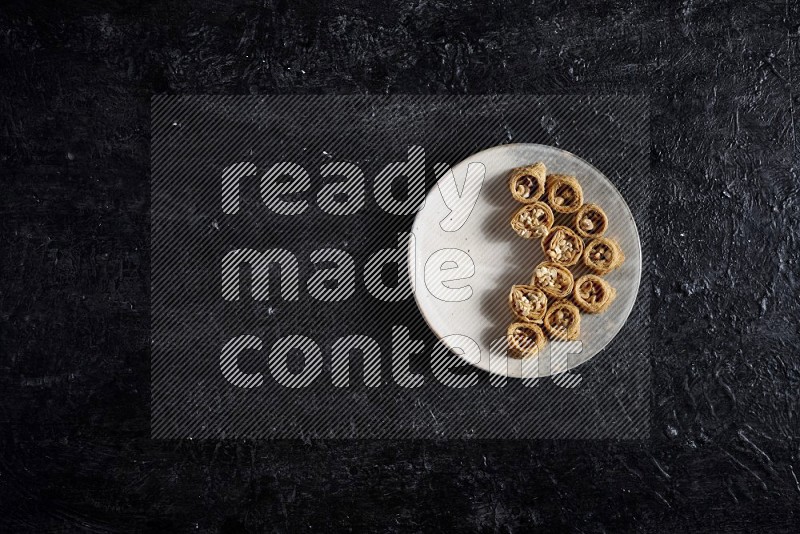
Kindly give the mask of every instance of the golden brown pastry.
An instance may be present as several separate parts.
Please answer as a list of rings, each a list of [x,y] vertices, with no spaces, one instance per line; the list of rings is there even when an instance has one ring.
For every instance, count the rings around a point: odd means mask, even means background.
[[[587,203],[582,206],[576,214],[574,222],[575,228],[577,232],[581,237],[588,238],[598,237],[604,234],[608,226],[608,220],[606,215],[602,208],[595,204]]]
[[[546,177],[546,189],[547,201],[553,210],[560,213],[573,213],[579,210],[583,202],[583,194],[581,186],[573,176],[556,174],[551,174]]]
[[[606,310],[616,297],[616,291],[607,281],[595,275],[588,274],[579,278],[575,283],[573,294],[573,300],[580,309],[588,313],[600,313]]]
[[[566,267],[552,262],[541,262],[534,270],[530,285],[540,289],[547,295],[556,299],[560,299],[566,297],[572,292],[574,281],[572,274]]]
[[[623,263],[625,258],[623,253],[616,241],[603,237],[599,237],[591,240],[585,247],[583,258],[583,264],[596,274],[605,274],[617,268]]]
[[[584,247],[583,240],[569,228],[564,226],[557,226],[552,228],[548,234],[542,239],[541,244],[545,256],[550,261],[565,266],[571,266],[578,263],[583,253]]]
[[[512,323],[507,330],[507,334],[509,353],[511,357],[518,359],[535,356],[543,349],[546,343],[546,338],[541,328],[535,324],[527,323]]]
[[[551,339],[564,340],[573,340],[577,339],[580,333],[580,314],[578,308],[573,304],[563,299],[552,304],[548,309],[544,317],[544,327]]]
[[[541,323],[543,317],[547,307],[547,296],[542,290],[530,285],[514,285],[511,290],[508,300],[512,312],[520,321],[529,322]]]
[[[526,239],[545,237],[554,223],[554,216],[549,206],[543,202],[537,201],[537,202],[523,206],[515,212],[511,219],[511,226],[518,235]]]
[[[535,202],[541,198],[544,192],[546,180],[546,168],[544,162],[539,162],[526,166],[513,169],[509,177],[509,185],[513,198],[519,202],[527,204]]]

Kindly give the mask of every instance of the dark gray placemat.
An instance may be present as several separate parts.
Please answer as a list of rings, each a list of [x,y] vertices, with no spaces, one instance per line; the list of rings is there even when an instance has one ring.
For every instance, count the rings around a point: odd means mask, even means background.
[[[389,214],[380,207],[373,190],[375,176],[391,162],[406,161],[411,146],[423,147],[426,187],[393,185],[394,197],[417,202],[434,183],[434,162],[454,163],[482,149],[509,142],[549,143],[580,155],[605,173],[627,199],[642,237],[644,266],[649,264],[648,104],[643,96],[337,97],[155,97],[152,109],[152,219],[153,437],[221,437],[458,438],[599,437],[638,438],[647,435],[649,407],[649,280],[645,271],[639,297],[626,325],[608,347],[588,363],[558,378],[540,378],[534,387],[511,378],[500,388],[483,372],[476,385],[461,389],[445,387],[432,376],[430,360],[437,342],[422,319],[409,292],[399,302],[384,302],[371,296],[365,286],[364,264],[380,249],[397,248],[404,268],[405,240],[415,213]],[[248,288],[256,276],[242,268],[239,300],[225,300],[220,284],[223,258],[234,249],[270,250],[285,263],[268,277],[268,298],[253,299]],[[314,250],[339,249],[353,257],[355,287],[348,299],[322,303],[310,295],[307,281],[317,268],[311,260]],[[320,176],[321,165],[349,161],[364,173],[364,207],[349,215],[329,214],[321,208],[317,193],[332,179]],[[347,388],[332,384],[331,349],[340,337],[366,335],[381,361],[381,385],[370,388],[365,382],[362,355],[350,357],[350,379]],[[272,189],[259,192],[259,179],[266,170],[281,162],[303,167],[309,186],[284,198],[295,200],[302,214],[279,214],[265,206]],[[301,336],[318,355],[321,373],[302,388],[272,372],[272,358],[292,340],[287,336]],[[259,382],[233,384],[223,374],[233,360],[222,358],[224,344],[238,345],[246,339],[261,350],[246,350],[237,357],[240,370]],[[409,355],[411,371],[420,375],[419,388],[400,384],[393,373],[395,359]],[[222,192],[223,176],[235,164],[240,172],[237,210],[229,193]],[[299,376],[313,358],[289,351],[289,370]],[[413,340],[403,345],[392,338]]]

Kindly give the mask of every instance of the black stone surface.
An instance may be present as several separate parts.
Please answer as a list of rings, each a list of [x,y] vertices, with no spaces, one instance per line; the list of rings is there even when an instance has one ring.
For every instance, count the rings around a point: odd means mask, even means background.
[[[536,529],[586,532],[791,531],[800,524],[800,379],[798,281],[798,134],[800,9],[796,2],[548,2],[474,3],[345,1],[331,5],[216,0],[193,6],[186,2],[10,2],[0,7],[0,273],[0,525],[6,530],[292,531],[334,529],[516,531]],[[359,93],[470,94],[509,93],[646,93],[651,97],[655,259],[649,267],[654,281],[653,436],[646,442],[457,441],[159,442],[149,440],[148,207],[149,97],[155,93]]]

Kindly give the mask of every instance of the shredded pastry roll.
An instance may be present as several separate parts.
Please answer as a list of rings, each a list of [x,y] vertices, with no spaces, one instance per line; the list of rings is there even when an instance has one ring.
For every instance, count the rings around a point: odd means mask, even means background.
[[[518,359],[535,356],[542,350],[546,343],[546,338],[541,328],[535,324],[527,323],[512,323],[507,330],[507,335],[509,352],[512,357]]]
[[[576,214],[574,223],[576,231],[581,237],[588,238],[598,237],[604,234],[608,226],[608,220],[606,215],[602,208],[595,204],[588,203],[583,205]]]
[[[520,321],[541,323],[543,317],[547,307],[547,296],[542,290],[530,285],[514,285],[509,295],[509,304],[512,312]]]
[[[583,240],[569,228],[564,226],[556,226],[551,229],[541,242],[542,249],[545,255],[551,262],[566,266],[571,266],[578,263],[584,250]]]
[[[556,302],[550,306],[545,315],[544,320],[544,327],[551,339],[564,340],[573,340],[577,339],[580,333],[580,314],[578,308],[573,304],[567,301],[564,300]]]
[[[547,175],[546,182],[546,189],[547,201],[553,210],[560,213],[576,213],[583,203],[583,194],[581,186],[573,176],[556,174]]]
[[[616,291],[608,282],[596,275],[588,274],[579,278],[575,283],[573,294],[573,299],[579,308],[588,313],[600,313],[606,310],[613,301],[616,296]]]
[[[617,268],[623,263],[625,258],[623,253],[616,241],[602,237],[592,239],[586,246],[583,255],[583,263],[592,271],[597,274],[605,274]]]
[[[542,262],[535,268],[530,285],[540,289],[548,296],[558,299],[566,297],[572,292],[574,281],[572,274],[566,267],[552,262]]]
[[[537,202],[523,206],[515,212],[511,219],[511,226],[518,235],[526,239],[545,237],[554,223],[554,216],[549,206],[543,202],[537,201]]]
[[[509,178],[509,185],[513,198],[519,202],[527,204],[535,202],[541,198],[544,192],[546,180],[546,168],[544,162],[538,162],[528,166],[516,168],[512,170]]]

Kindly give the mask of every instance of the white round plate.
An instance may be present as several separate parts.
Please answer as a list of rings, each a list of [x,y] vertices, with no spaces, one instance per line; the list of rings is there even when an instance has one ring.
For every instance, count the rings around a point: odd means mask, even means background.
[[[617,189],[598,169],[571,153],[550,146],[534,144],[511,144],[494,147],[480,152],[453,166],[452,173],[445,173],[430,191],[413,224],[409,258],[416,302],[427,323],[443,344],[471,364],[495,374],[517,377],[542,377],[566,371],[589,360],[602,351],[621,329],[634,305],[641,278],[641,248],[637,228],[629,207]],[[529,283],[535,266],[545,259],[538,239],[523,240],[510,228],[510,216],[520,205],[512,199],[507,183],[508,174],[512,168],[526,165],[543,160],[549,173],[576,175],[584,191],[584,201],[600,205],[608,215],[609,225],[605,236],[617,240],[626,256],[624,264],[604,277],[617,291],[616,299],[604,314],[582,314],[579,342],[549,343],[539,356],[522,360],[506,357],[506,327],[514,321],[507,300],[512,285]],[[459,194],[468,196],[482,174],[483,180],[477,201],[462,226],[456,227],[466,214],[451,210],[444,201],[455,207],[453,180]],[[576,279],[587,272],[583,266],[571,268]],[[442,281],[438,270],[452,269],[444,275],[453,281]],[[556,214],[556,224],[564,224],[566,217]],[[447,289],[468,288],[457,292]]]

